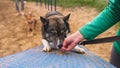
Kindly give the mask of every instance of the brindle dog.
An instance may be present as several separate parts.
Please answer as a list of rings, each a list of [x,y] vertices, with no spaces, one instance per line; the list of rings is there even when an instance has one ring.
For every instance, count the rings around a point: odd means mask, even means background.
[[[42,23],[42,41],[44,48],[43,46],[43,51],[47,52],[51,51],[51,48],[55,48],[60,49],[62,46],[64,40],[70,32],[70,29],[68,21],[69,21],[70,14],[66,15],[68,16],[63,16],[60,12],[54,11],[53,12],[49,12],[44,16],[46,17],[40,17],[40,19]],[[73,49],[78,52],[84,53],[83,49],[77,46]]]
[[[33,36],[35,33],[36,26],[37,22],[37,20],[33,14],[31,13],[30,12],[27,16],[26,14],[24,15],[27,21],[27,35],[29,36]]]

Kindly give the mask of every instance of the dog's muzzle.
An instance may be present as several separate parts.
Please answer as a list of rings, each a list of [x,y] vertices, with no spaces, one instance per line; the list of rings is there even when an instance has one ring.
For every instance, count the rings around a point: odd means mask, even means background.
[[[63,44],[58,45],[59,49],[60,47],[61,49]]]

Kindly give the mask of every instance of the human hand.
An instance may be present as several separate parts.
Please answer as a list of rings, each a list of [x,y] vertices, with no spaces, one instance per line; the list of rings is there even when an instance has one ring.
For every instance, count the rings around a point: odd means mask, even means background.
[[[63,45],[61,49],[63,51],[69,51],[75,47],[78,43],[84,39],[84,36],[83,38],[82,33],[81,35],[79,31],[78,31],[74,33],[73,34],[66,38],[65,39],[63,43]]]

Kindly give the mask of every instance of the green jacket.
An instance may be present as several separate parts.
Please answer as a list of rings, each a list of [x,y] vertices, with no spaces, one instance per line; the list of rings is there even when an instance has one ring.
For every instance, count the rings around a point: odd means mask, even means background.
[[[119,21],[120,21],[120,0],[108,0],[110,1],[108,6],[95,18],[90,22],[86,24],[84,25],[86,26],[81,27],[79,30],[79,31],[84,37],[84,38],[88,40],[93,39],[100,34],[111,27]],[[116,51],[120,54],[120,41],[116,41],[118,42],[114,42],[114,47]],[[120,30],[118,30],[117,35],[120,35]]]

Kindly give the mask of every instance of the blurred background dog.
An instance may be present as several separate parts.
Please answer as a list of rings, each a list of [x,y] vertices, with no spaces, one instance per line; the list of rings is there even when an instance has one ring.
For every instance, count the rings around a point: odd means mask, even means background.
[[[34,15],[30,12],[28,13],[30,14],[24,14],[25,17],[27,21],[27,25],[26,23],[27,27],[27,36],[33,36],[35,33],[37,22],[37,20]]]

